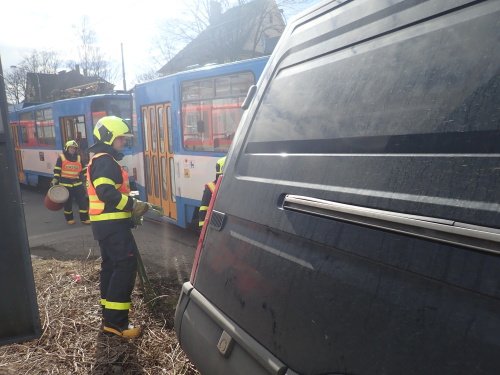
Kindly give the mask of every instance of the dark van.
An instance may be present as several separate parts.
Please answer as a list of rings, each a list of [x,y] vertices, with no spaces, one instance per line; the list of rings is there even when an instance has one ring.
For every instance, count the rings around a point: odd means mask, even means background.
[[[354,0],[322,2],[289,24],[268,63],[233,143],[207,226],[202,234],[190,282],[185,283],[178,303],[175,326],[181,346],[202,374],[377,374],[414,375],[500,374],[500,1],[440,0]]]

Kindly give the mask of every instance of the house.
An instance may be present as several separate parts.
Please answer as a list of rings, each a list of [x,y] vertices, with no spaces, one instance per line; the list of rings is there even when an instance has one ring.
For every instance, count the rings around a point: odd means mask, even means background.
[[[285,23],[281,12],[274,0],[255,0],[229,9],[221,14],[219,2],[211,2],[210,25],[159,70],[160,75],[166,75],[187,69],[194,66],[200,66],[212,63],[222,63],[269,55],[274,48],[285,27]]]
[[[78,64],[75,69],[67,72],[63,71],[56,74],[36,73],[28,72],[26,75],[27,82],[26,87],[25,103],[42,103],[66,98],[90,95],[95,94],[113,92],[114,85],[99,77],[88,77],[81,74],[80,73]]]

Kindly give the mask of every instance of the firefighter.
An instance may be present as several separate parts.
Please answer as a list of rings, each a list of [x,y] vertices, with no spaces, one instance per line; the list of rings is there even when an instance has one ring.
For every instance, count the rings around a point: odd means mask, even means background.
[[[207,211],[218,179],[222,175],[224,164],[225,164],[226,156],[225,156],[217,160],[216,167],[216,175],[215,180],[210,182],[205,185],[205,187],[202,198],[201,205],[199,209],[199,228],[201,229],[204,224]]]
[[[64,206],[64,214],[67,224],[71,225],[75,224],[73,213],[73,200],[75,200],[79,208],[79,213],[80,221],[84,224],[90,224],[88,213],[88,202],[83,183],[86,173],[86,168],[82,164],[80,155],[77,153],[78,149],[78,143],[74,140],[68,140],[65,145],[63,153],[59,155],[54,168],[54,175],[51,184],[53,186],[59,184],[66,187],[69,192],[69,197]]]
[[[89,210],[94,238],[98,241],[102,258],[100,276],[100,287],[103,322],[102,328],[103,332],[131,339],[139,336],[141,331],[140,327],[134,327],[129,324],[129,311],[131,307],[131,294],[134,286],[137,268],[137,259],[138,249],[131,231],[133,224],[133,219],[141,217],[149,208],[148,204],[135,199],[129,196],[130,189],[128,173],[118,163],[124,156],[119,152],[123,149],[127,137],[131,136],[128,126],[123,119],[113,116],[105,116],[98,121],[93,132],[96,143],[88,150],[94,153],[88,165],[87,176],[87,187],[90,203]]]

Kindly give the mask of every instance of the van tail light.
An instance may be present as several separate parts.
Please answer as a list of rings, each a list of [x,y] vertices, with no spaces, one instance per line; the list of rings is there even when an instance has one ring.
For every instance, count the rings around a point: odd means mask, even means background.
[[[194,285],[196,274],[199,264],[199,262],[202,250],[205,237],[212,213],[215,200],[221,183],[223,178],[222,174],[217,180],[214,192],[212,195],[204,222],[198,241],[197,247],[194,258],[190,280],[191,284]]]

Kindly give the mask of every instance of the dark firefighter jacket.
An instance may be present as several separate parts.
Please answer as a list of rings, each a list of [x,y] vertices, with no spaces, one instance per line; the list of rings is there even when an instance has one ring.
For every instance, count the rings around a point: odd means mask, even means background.
[[[86,178],[86,173],[87,167],[82,165],[82,170],[78,179],[73,179],[62,177],[61,178],[62,160],[61,156],[58,156],[54,170],[54,178],[57,179],[60,184],[67,187],[72,187],[82,185]],[[76,162],[78,158],[78,154],[71,155],[66,151],[64,151],[63,154],[67,160],[72,162]]]
[[[90,179],[95,187],[94,182],[100,178],[112,180],[116,185],[120,185],[124,184],[121,167],[115,162],[122,159],[123,155],[104,143],[98,143],[92,147],[90,151],[96,154],[101,153],[109,154],[94,159],[88,171]],[[133,200],[130,196],[122,210],[118,210],[117,207],[122,199],[122,195],[114,185],[106,184],[98,184],[95,189],[99,199],[105,203],[105,207],[103,213],[107,213],[125,211],[131,211],[133,206]],[[101,240],[112,234],[123,230],[127,230],[133,226],[132,220],[128,218],[97,221],[92,221],[92,229],[95,240]]]
[[[217,180],[214,181],[209,183],[205,185],[205,187],[201,203],[199,210],[199,228],[203,227],[205,220],[207,212],[215,187]]]

